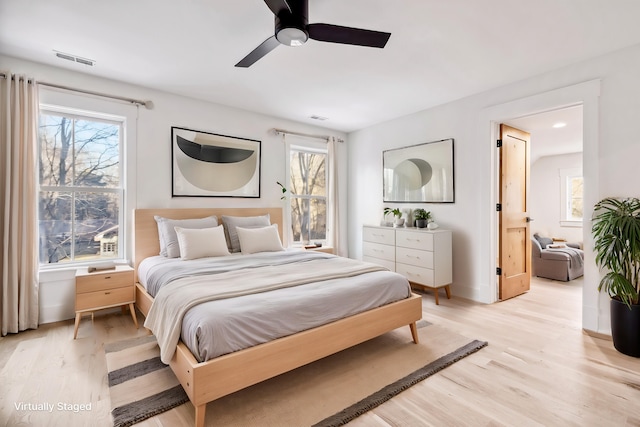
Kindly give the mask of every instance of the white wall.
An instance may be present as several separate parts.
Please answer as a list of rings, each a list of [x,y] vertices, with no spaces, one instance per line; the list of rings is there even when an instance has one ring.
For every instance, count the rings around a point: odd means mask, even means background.
[[[582,242],[583,236],[583,227],[577,227],[561,226],[561,187],[560,170],[565,169],[582,169],[582,152],[562,155],[544,156],[538,159],[531,165],[530,174],[530,215],[534,220],[531,225],[531,233],[539,233],[543,236],[563,238],[570,242]]]
[[[427,204],[439,225],[453,230],[454,283],[451,290],[456,295],[484,302],[494,301],[495,283],[491,267],[495,262],[495,215],[491,214],[495,200],[495,154],[490,136],[493,124],[487,111],[505,114],[510,104],[519,105],[518,100],[531,99],[530,105],[535,106],[538,95],[592,80],[600,80],[600,97],[593,95],[585,106],[585,115],[595,120],[584,122],[584,136],[595,135],[589,149],[585,149],[585,199],[587,203],[608,196],[640,196],[640,169],[636,164],[640,154],[636,125],[640,109],[640,45],[512,84],[354,132],[349,135],[349,239],[351,256],[361,257],[362,224],[378,224],[382,209],[382,150],[451,137],[455,139],[455,204]],[[587,247],[585,281],[583,327],[609,334],[608,296],[597,294],[598,273],[593,264],[593,255]],[[525,115],[521,108],[514,110],[512,118]],[[528,115],[542,111],[527,111]]]
[[[309,134],[333,135],[346,141],[346,135],[341,132],[313,126],[174,95],[156,90],[126,84],[5,56],[0,56],[0,68],[18,74],[25,74],[40,81],[114,95],[152,101],[154,106],[151,110],[140,107],[138,112],[136,145],[135,150],[136,161],[132,186],[135,190],[134,204],[127,209],[127,215],[131,218],[131,210],[135,208],[219,207],[268,207],[281,205],[281,192],[275,181],[284,181],[284,145],[282,137],[268,131],[274,127]],[[257,199],[223,198],[171,198],[171,129],[172,125],[262,141],[261,197]],[[41,324],[74,317],[73,280],[75,270],[41,274],[40,287],[40,304]],[[342,205],[347,205],[347,164],[346,160],[347,150],[345,143],[338,146],[339,174],[343,179],[339,192]],[[341,229],[347,229],[347,210],[341,209]],[[346,233],[342,239],[342,246],[347,247]]]

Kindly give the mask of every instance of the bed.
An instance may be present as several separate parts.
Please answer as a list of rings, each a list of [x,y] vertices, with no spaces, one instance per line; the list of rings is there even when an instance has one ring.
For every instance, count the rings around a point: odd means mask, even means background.
[[[195,407],[195,426],[200,427],[204,426],[206,406],[208,402],[340,351],[400,327],[409,325],[414,342],[418,342],[416,323],[422,316],[421,297],[410,293],[408,297],[306,330],[199,362],[193,351],[180,339],[172,351],[169,364]],[[154,299],[138,279],[139,268],[143,260],[159,255],[160,247],[155,215],[174,219],[203,218],[213,215],[246,217],[268,214],[282,237],[282,208],[226,208],[222,209],[138,209],[134,211],[134,260],[136,271],[136,306],[145,317],[149,315]]]

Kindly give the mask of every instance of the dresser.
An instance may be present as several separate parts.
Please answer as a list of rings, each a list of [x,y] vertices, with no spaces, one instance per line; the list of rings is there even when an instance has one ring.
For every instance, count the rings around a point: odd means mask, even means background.
[[[381,265],[406,277],[414,287],[433,290],[436,304],[439,304],[438,289],[444,288],[448,299],[451,297],[450,285],[452,281],[452,234],[450,230],[431,230],[412,228],[397,228],[373,226],[363,226],[363,260]]]
[[[74,339],[76,338],[81,317],[85,313],[91,313],[93,318],[93,312],[99,310],[108,308],[128,305],[131,313],[134,324],[138,328],[137,320],[134,307],[135,298],[134,277],[134,270],[129,266],[123,265],[111,270],[105,270],[92,272],[88,272],[88,268],[81,268],[76,271],[76,283],[75,304],[76,318],[75,316]]]

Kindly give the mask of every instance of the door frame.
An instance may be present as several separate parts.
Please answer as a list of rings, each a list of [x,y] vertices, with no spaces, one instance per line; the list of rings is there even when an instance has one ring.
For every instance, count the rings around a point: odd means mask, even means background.
[[[598,332],[600,295],[597,291],[599,272],[594,262],[593,245],[588,218],[592,216],[593,208],[599,197],[598,149],[599,115],[599,101],[601,81],[597,79],[501,104],[495,105],[481,110],[479,120],[480,134],[486,143],[490,161],[489,184],[488,182],[489,196],[485,208],[481,214],[483,223],[488,225],[484,236],[490,244],[487,250],[488,262],[482,263],[490,293],[486,296],[489,303],[498,302],[498,284],[496,272],[498,248],[498,217],[496,213],[496,203],[498,203],[499,167],[499,160],[496,142],[500,135],[499,124],[512,119],[563,108],[579,105],[583,105],[583,175],[585,180],[583,238],[585,253],[585,265],[582,303],[583,307],[582,328]]]

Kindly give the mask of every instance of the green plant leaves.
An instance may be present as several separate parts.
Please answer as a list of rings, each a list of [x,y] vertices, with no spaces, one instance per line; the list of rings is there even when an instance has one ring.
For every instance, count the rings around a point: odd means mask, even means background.
[[[638,295],[640,279],[640,200],[636,198],[606,198],[595,204],[592,222],[592,232],[595,241],[596,263],[601,269],[610,270],[601,280],[598,289],[607,292],[612,298],[618,298],[628,305],[638,304]]]

